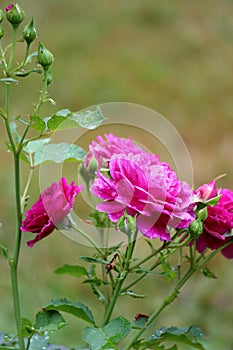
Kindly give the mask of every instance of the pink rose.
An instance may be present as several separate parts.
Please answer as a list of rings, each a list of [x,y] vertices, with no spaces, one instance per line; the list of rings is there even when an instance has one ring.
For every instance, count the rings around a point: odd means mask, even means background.
[[[207,219],[203,223],[203,232],[197,241],[197,249],[201,254],[207,247],[213,250],[220,247],[229,241],[232,237],[228,235],[233,228],[233,192],[228,189],[216,190],[215,182],[211,181],[208,185],[204,185],[199,188],[197,192],[202,193],[203,188],[207,188],[211,189],[208,196],[207,200],[217,196],[219,192],[221,196],[216,206],[208,206],[208,215]],[[227,258],[233,258],[233,243],[221,251],[223,255]]]
[[[21,230],[25,232],[31,232],[37,234],[36,238],[27,242],[28,246],[31,247],[37,242],[49,235],[56,227],[58,223],[62,220],[69,214],[73,207],[75,198],[82,188],[79,186],[74,185],[73,181],[69,186],[66,179],[67,178],[62,178],[58,183],[54,183],[45,190],[40,196],[37,202],[34,203],[31,209],[26,212],[26,219],[22,223]]]
[[[215,197],[218,196],[218,191],[216,187],[216,184],[214,180],[213,180],[208,183],[209,184],[204,184],[198,188],[198,189],[196,192],[197,197],[202,201],[204,202],[209,200],[210,199]]]
[[[144,151],[138,145],[133,143],[131,139],[120,138],[112,134],[105,134],[106,141],[100,136],[96,137],[98,142],[93,141],[89,147],[90,152],[86,156],[84,164],[87,168],[93,156],[95,158],[98,164],[98,169],[100,169],[103,164],[107,164],[110,160],[113,155],[118,154],[138,154]]]
[[[172,170],[168,164],[159,162],[157,156],[146,152],[135,155],[131,154],[122,156],[121,154],[113,156],[110,161],[109,167],[111,178],[105,176],[99,172],[97,174],[98,178],[96,179],[91,187],[91,192],[98,197],[105,201],[97,205],[97,210],[108,213],[110,220],[117,222],[126,210],[129,215],[136,216],[136,224],[138,229],[146,236],[150,238],[157,238],[170,241],[170,236],[166,226],[182,228],[187,227],[190,222],[194,220],[193,201],[193,192],[189,185],[177,179],[176,173]]]

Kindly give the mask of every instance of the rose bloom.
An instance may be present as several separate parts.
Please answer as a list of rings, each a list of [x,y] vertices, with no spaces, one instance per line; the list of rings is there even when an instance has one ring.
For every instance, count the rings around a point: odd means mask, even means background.
[[[138,154],[144,152],[141,147],[133,143],[131,139],[120,138],[112,134],[105,134],[106,141],[101,136],[97,136],[97,142],[93,140],[90,146],[89,144],[89,151],[86,156],[84,163],[87,169],[92,157],[95,158],[98,164],[99,171],[102,165],[107,165],[113,155],[118,154]]]
[[[57,224],[65,218],[69,214],[73,207],[75,198],[81,190],[81,186],[76,186],[72,181],[70,185],[67,182],[66,178],[62,178],[59,182],[56,182],[52,184],[42,193],[37,201],[33,205],[31,209],[26,212],[26,219],[22,223],[21,230],[25,232],[37,233],[36,238],[27,242],[29,247],[33,247],[34,244],[49,235],[56,228]]]
[[[97,210],[108,213],[109,219],[116,223],[124,214],[125,209],[129,215],[136,216],[136,223],[137,227],[142,234],[150,238],[157,238],[170,241],[170,236],[166,226],[181,228],[188,227],[189,223],[194,220],[193,202],[194,198],[193,193],[189,185],[184,182],[178,180],[176,173],[172,170],[168,164],[159,162],[157,155],[145,152],[142,152],[137,155],[133,154],[125,155],[120,154],[112,157],[109,163],[110,177],[105,176],[101,173],[97,172],[97,177],[91,187],[91,192],[98,197],[105,201],[97,205]]]
[[[220,247],[229,241],[232,237],[226,235],[233,229],[233,192],[226,188],[219,190],[216,187],[215,181],[211,181],[209,184],[205,184],[200,187],[197,191],[197,195],[201,201],[206,200],[216,197],[219,193],[221,196],[218,202],[215,206],[208,206],[207,211],[208,211],[208,215],[207,219],[203,222],[203,232],[200,236],[197,241],[197,249],[201,254],[207,247],[213,250]],[[233,243],[228,246],[220,252],[227,258],[233,258]]]

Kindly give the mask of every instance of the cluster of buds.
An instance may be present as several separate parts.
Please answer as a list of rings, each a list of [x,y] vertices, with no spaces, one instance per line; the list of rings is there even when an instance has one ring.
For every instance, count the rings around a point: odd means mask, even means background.
[[[50,84],[52,81],[52,77],[50,67],[54,60],[53,54],[41,43],[39,43],[38,52],[37,58],[38,62],[46,73],[47,84]],[[17,4],[11,4],[6,7],[6,17],[7,21],[11,24],[14,30],[18,30],[17,29],[24,19],[25,15],[24,10]],[[22,38],[26,42],[28,49],[31,44],[37,37],[37,32],[34,26],[33,17],[30,22],[25,26],[22,32]],[[4,31],[1,25],[4,18],[4,13],[0,8],[0,39],[4,36]],[[20,74],[20,76],[25,76],[28,74]]]

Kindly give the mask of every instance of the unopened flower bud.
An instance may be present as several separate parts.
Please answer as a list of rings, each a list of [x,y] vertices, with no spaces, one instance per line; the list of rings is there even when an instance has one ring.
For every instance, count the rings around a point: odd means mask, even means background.
[[[118,221],[117,227],[118,227],[121,232],[125,233],[125,234],[130,236],[134,231],[135,233],[136,227],[135,218],[131,217],[132,216],[125,214],[127,215],[122,216]]]
[[[4,18],[4,14],[2,10],[0,8],[0,24],[2,22]]]
[[[189,227],[189,231],[191,236],[195,241],[203,231],[203,227],[202,222],[198,219],[190,223]]]
[[[23,30],[23,38],[27,43],[28,45],[32,43],[35,39],[37,37],[37,33],[33,23],[33,18],[32,18],[28,25],[25,26]]]
[[[0,26],[0,39],[3,37],[4,33],[4,31],[1,25]]]
[[[92,157],[88,166],[88,170],[90,174],[90,175],[94,175],[95,177],[95,174],[98,169],[98,164],[95,158],[93,157]]]
[[[11,23],[13,27],[18,27],[21,22],[23,21],[25,14],[22,8],[17,4],[11,4],[6,7],[6,16],[7,20]]]
[[[208,215],[208,211],[206,206],[205,208],[201,209],[198,213],[198,219],[203,222],[203,221],[207,219]]]
[[[44,69],[48,69],[51,64],[53,63],[54,59],[54,57],[52,53],[48,50],[46,48],[42,43],[39,43],[38,52],[38,62]]]

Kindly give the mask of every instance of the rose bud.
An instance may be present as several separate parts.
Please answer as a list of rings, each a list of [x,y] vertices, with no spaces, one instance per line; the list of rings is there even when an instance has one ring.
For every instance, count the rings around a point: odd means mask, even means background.
[[[4,34],[4,31],[1,25],[0,28],[0,40],[2,38]]]
[[[33,23],[33,18],[32,18],[28,25],[25,26],[23,30],[23,38],[29,46],[36,38],[37,36],[37,33]]]
[[[13,27],[17,28],[22,21],[23,21],[25,14],[22,8],[17,4],[11,4],[6,7],[6,16],[7,20],[11,23]]]
[[[0,8],[0,24],[2,22],[4,18],[4,14],[2,10]]]
[[[54,57],[52,53],[48,50],[46,48],[42,43],[39,43],[38,52],[38,62],[44,69],[48,69],[51,64],[53,63],[54,59]]]

